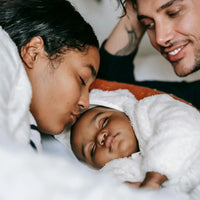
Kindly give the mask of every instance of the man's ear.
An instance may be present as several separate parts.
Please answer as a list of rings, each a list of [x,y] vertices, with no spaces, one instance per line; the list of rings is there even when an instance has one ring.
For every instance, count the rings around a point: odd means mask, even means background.
[[[23,61],[26,65],[29,69],[33,68],[35,60],[36,62],[37,57],[40,53],[44,53],[44,44],[43,39],[39,36],[37,36],[32,38],[31,39],[26,45],[22,46],[21,51],[20,49],[20,54]]]

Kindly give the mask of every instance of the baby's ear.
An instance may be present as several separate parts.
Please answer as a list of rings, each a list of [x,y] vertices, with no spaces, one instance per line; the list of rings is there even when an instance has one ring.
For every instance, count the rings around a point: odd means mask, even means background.
[[[35,37],[33,37],[26,45],[22,46],[21,51],[20,49],[20,54],[24,64],[26,64],[26,66],[30,69],[34,67],[34,64],[37,59],[37,56],[40,54],[45,52],[44,47],[44,43],[43,39],[39,36]]]

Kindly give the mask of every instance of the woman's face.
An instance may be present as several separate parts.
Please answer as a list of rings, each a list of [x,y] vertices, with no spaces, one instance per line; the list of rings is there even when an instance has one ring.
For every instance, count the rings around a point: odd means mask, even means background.
[[[122,112],[113,109],[101,107],[97,107],[87,111],[80,118],[74,126],[72,130],[71,141],[73,151],[78,158],[96,168],[100,168],[104,166],[108,162],[114,159],[125,157],[127,157],[134,153],[138,151],[138,147],[137,140],[130,122],[127,116]]]
[[[85,52],[81,52],[77,50],[68,50],[56,64],[55,60],[50,62],[47,56],[41,53],[38,53],[34,60],[31,68],[26,66],[26,70],[32,86],[32,100],[30,106],[30,110],[36,120],[39,129],[44,132],[51,134],[57,134],[61,133],[66,125],[70,125],[74,124],[76,120],[80,113],[80,109],[87,109],[89,106],[89,88],[93,81],[94,81],[99,68],[99,53],[97,48],[90,46]]]

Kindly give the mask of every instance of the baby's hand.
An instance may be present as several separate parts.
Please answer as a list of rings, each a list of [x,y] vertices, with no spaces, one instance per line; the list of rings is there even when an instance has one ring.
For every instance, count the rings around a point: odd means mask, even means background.
[[[136,188],[140,187],[140,186],[142,182],[133,182],[128,181],[124,182],[131,186],[134,187],[138,187]]]
[[[150,188],[155,189],[159,189],[162,184],[167,180],[167,177],[166,176],[161,174],[157,172],[148,172],[147,171],[146,176],[143,182],[141,183],[140,187]]]

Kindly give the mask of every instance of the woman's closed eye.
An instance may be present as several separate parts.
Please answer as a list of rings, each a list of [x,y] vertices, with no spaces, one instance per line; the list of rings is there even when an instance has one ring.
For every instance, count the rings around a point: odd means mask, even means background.
[[[82,85],[84,85],[85,87],[86,84],[83,78],[80,76],[80,78]]]

